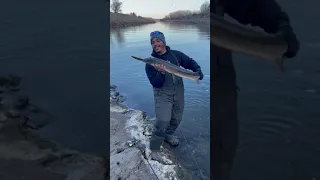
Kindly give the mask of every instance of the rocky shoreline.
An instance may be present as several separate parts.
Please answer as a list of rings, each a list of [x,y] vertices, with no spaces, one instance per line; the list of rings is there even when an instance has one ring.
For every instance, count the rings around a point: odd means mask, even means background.
[[[61,147],[57,143],[50,140],[41,138],[36,131],[50,123],[51,119],[50,115],[40,108],[31,103],[27,95],[22,92],[19,87],[22,78],[11,75],[0,77],[0,179],[15,179],[32,180],[36,179],[57,180],[103,180],[107,178],[109,174],[107,163],[108,159],[104,157],[92,154],[87,154]]]
[[[110,179],[113,180],[123,179],[130,180],[142,179],[155,180],[175,180],[184,179],[184,174],[182,169],[177,162],[174,154],[170,151],[168,146],[164,145],[162,147],[164,162],[153,161],[150,157],[150,153],[149,144],[153,126],[152,122],[147,118],[145,113],[142,111],[131,109],[121,104],[123,97],[116,90],[116,86],[111,86],[110,89],[110,160]]]
[[[110,173],[108,167],[109,157],[104,157],[99,155],[83,153],[63,147],[51,140],[42,138],[36,131],[50,124],[52,117],[42,109],[31,103],[29,98],[19,87],[22,78],[15,76],[0,76],[0,179],[15,179],[32,180],[36,179],[57,180],[103,180],[107,179],[116,180],[135,180],[139,179],[158,180],[178,180],[183,179],[184,174],[182,169],[178,164],[174,155],[165,144],[162,148],[163,152],[164,162],[153,161],[150,157],[149,140],[153,126],[151,121],[147,119],[146,114],[142,111],[131,109],[121,104],[124,99],[117,90],[115,86],[110,86]]]

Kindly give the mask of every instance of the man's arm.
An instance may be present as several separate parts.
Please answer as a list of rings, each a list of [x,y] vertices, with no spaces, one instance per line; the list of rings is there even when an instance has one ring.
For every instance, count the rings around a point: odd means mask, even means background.
[[[163,85],[165,76],[161,72],[157,71],[154,67],[148,64],[146,64],[145,69],[147,76],[149,80],[153,87],[157,88],[161,88]]]
[[[184,68],[187,69],[191,70],[195,72],[200,69],[201,69],[197,62],[188,56],[183,53],[179,51],[172,50],[175,55],[176,55],[180,65]]]
[[[172,50],[175,55],[176,55],[180,65],[186,69],[189,69],[193,71],[194,72],[198,72],[200,76],[200,78],[198,79],[202,80],[203,78],[203,74],[201,68],[196,61],[191,58],[183,53],[179,51]]]

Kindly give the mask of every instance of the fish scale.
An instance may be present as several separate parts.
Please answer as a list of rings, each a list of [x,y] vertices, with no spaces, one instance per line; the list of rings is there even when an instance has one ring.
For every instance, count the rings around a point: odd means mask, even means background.
[[[153,57],[145,58],[141,58],[133,56],[131,57],[142,62],[143,62],[152,66],[154,66],[158,64],[166,66],[165,67],[165,71],[173,75],[172,76],[172,77],[177,76],[188,79],[193,80],[197,82],[199,81],[200,76],[198,72],[193,72],[180,67],[169,62],[168,61]]]

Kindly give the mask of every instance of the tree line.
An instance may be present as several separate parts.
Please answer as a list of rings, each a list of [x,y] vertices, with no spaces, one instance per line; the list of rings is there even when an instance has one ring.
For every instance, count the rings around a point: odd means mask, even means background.
[[[210,13],[210,2],[206,1],[200,7],[199,11],[195,12],[193,12],[189,10],[179,10],[171,13],[164,17],[164,19],[177,19],[182,18],[187,16],[198,15],[206,15]],[[112,0],[112,2],[110,2],[110,8],[112,12],[117,13],[121,13],[122,11],[122,5],[123,3],[118,0]],[[130,15],[135,16],[137,16],[137,14],[133,12],[131,12]]]
[[[210,2],[207,1],[203,3],[200,7],[199,11],[191,12],[193,11],[187,10],[180,10],[173,12],[169,13],[168,15],[163,18],[166,19],[178,19],[188,16],[201,16],[201,15],[205,16],[210,14]]]

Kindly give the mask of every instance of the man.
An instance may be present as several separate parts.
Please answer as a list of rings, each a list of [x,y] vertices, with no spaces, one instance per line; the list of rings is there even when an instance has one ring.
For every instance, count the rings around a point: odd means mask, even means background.
[[[230,173],[233,163],[236,151],[237,143],[238,126],[237,113],[237,87],[235,70],[233,64],[231,52],[212,45],[211,48],[212,52],[211,57],[211,84],[213,85],[211,88],[211,94],[212,100],[210,103],[213,108],[211,112],[212,128],[211,130],[212,134],[213,147],[212,152],[212,165],[211,178],[217,180],[230,180]],[[211,12],[221,16],[223,16],[225,13],[232,17],[242,24],[249,24],[260,27],[269,33],[282,32],[286,41],[288,44],[288,49],[284,56],[288,58],[294,58],[299,49],[299,42],[290,24],[290,21],[286,13],[282,11],[279,5],[273,0],[215,0],[214,4],[210,7]]]
[[[160,65],[155,67],[147,64],[145,67],[146,74],[154,90],[155,110],[156,118],[155,129],[150,142],[150,148],[152,152],[151,156],[152,158],[161,162],[160,147],[164,140],[173,146],[177,146],[179,142],[178,138],[173,134],[181,122],[184,108],[184,86],[182,78],[171,74],[164,71],[165,67]],[[153,50],[151,56],[168,61],[171,63],[199,73],[201,81],[203,78],[203,74],[199,65],[191,58],[179,51],[171,50],[169,46],[166,46],[165,35],[159,31],[155,31],[150,33],[150,39]]]

